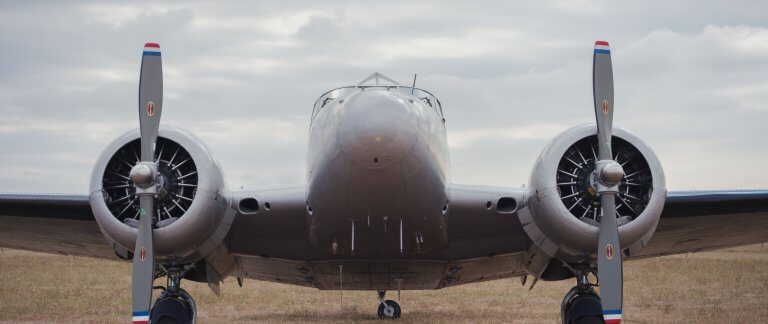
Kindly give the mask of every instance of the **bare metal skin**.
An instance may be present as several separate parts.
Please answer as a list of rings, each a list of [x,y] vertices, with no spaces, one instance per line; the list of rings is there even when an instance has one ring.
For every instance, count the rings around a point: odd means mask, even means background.
[[[309,145],[313,148],[308,155],[308,202],[313,211],[310,217],[310,241],[315,248],[326,253],[372,258],[431,252],[444,247],[447,243],[446,227],[442,209],[448,201],[447,180],[449,169],[444,126],[436,111],[420,100],[396,91],[383,88],[361,88],[335,100],[319,112],[312,125]],[[352,249],[352,223],[358,232]],[[401,222],[402,226],[402,250],[401,245]]]

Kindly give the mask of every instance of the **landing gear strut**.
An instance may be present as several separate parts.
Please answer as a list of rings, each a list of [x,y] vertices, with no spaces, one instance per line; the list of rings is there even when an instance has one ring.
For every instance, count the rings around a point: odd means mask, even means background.
[[[572,288],[566,295],[561,306],[561,313],[562,323],[566,324],[575,323],[598,323],[603,324],[602,308],[600,298],[594,290],[594,285],[590,283],[587,277],[589,273],[594,273],[591,268],[584,266],[580,266],[573,269],[577,279],[577,285]]]
[[[385,290],[378,290],[378,296],[380,303],[378,309],[378,314],[379,318],[384,319],[395,319],[400,317],[401,313],[401,309],[398,303],[392,300],[385,300],[385,296],[386,292]]]
[[[152,307],[150,314],[150,323],[167,323],[180,324],[195,323],[196,313],[196,305],[193,299],[185,290],[180,288],[180,283],[182,275],[182,269],[177,267],[167,268],[167,289],[161,286],[156,288],[163,290]]]

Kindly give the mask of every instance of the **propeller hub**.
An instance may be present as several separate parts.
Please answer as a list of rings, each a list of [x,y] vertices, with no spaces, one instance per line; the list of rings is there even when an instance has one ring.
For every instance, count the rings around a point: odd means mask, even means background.
[[[129,176],[132,182],[138,186],[142,188],[148,188],[153,184],[155,176],[153,171],[151,167],[145,164],[140,163],[134,166],[131,170]]]
[[[618,162],[612,161],[603,166],[600,174],[602,182],[609,186],[613,186],[618,185],[623,178],[625,174],[622,166]]]

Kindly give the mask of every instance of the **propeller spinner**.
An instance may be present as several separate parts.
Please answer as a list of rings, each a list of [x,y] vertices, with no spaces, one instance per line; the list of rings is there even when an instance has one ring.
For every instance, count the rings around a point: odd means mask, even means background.
[[[141,143],[141,161],[131,169],[130,177],[136,188],[136,193],[139,198],[140,206],[140,218],[134,254],[132,272],[132,301],[133,323],[148,323],[151,303],[154,274],[154,252],[153,245],[154,201],[156,193],[157,164],[154,159],[159,123],[162,110],[163,91],[161,55],[159,44],[147,43],[144,47],[142,59],[139,92],[139,112]]]
[[[613,160],[611,144],[614,100],[612,67],[609,44],[604,41],[597,41],[594,46],[593,63],[593,94],[598,136],[598,154],[599,160],[596,164],[595,186],[601,198],[602,217],[599,232],[599,241],[597,251],[597,261],[600,278],[600,290],[604,321],[609,324],[620,323],[622,314],[623,286],[623,275],[621,249],[619,242],[615,201],[618,190],[618,185],[624,175],[624,171],[621,165]]]

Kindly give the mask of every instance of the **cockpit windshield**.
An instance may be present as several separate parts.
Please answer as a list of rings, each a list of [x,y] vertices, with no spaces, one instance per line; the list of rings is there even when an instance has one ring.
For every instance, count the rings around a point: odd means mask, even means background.
[[[311,120],[314,120],[317,114],[327,105],[333,101],[346,96],[350,94],[368,89],[384,89],[388,91],[395,91],[414,96],[422,101],[426,106],[431,107],[434,112],[441,118],[444,118],[440,101],[432,94],[425,90],[413,87],[397,85],[357,85],[338,88],[327,92],[319,97],[314,105]]]

